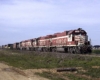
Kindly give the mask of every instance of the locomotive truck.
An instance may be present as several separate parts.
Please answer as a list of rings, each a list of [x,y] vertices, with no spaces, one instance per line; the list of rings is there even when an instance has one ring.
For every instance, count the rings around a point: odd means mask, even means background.
[[[88,39],[88,36],[86,31],[81,28],[77,28],[79,29],[70,30],[58,33],[55,33],[51,35],[48,35],[32,39],[26,40],[16,43],[13,44],[13,49],[27,50],[40,51],[46,51],[55,52],[59,51],[69,53],[90,53],[92,52],[92,48],[91,43]]]

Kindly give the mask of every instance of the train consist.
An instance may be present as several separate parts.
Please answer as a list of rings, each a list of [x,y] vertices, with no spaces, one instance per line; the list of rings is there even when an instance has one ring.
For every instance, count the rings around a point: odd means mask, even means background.
[[[89,40],[88,42],[88,36],[86,31],[81,28],[78,28],[78,29],[66,31],[59,33],[55,33],[51,35],[47,35],[45,36],[32,39],[26,40],[12,44],[3,45],[2,48],[7,48],[21,50],[25,50],[40,51],[56,52],[59,51],[69,53],[91,53],[92,51],[91,44]]]

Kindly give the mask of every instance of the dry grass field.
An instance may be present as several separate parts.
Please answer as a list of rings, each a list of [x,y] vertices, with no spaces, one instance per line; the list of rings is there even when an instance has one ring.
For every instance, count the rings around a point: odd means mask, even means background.
[[[82,55],[76,54],[54,53],[50,53],[44,52],[46,53],[40,52],[25,51],[9,50],[0,50],[0,70],[1,70],[0,74],[3,74],[1,75],[0,76],[0,80],[100,80],[100,57],[96,56]],[[71,71],[57,72],[58,67],[59,68],[74,68],[77,70],[75,71]],[[10,78],[7,78],[8,77]]]

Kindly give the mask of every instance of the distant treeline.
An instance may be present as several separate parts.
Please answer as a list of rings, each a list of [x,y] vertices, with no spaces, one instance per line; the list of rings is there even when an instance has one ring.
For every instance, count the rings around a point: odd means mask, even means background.
[[[93,49],[100,49],[100,45],[95,45],[94,44]]]

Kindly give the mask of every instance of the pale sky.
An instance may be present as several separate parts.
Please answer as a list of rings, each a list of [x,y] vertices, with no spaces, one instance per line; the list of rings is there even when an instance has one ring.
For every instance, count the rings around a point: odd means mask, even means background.
[[[82,28],[87,31],[89,38],[90,39],[92,40],[92,44],[95,45],[100,45],[100,7],[100,0],[0,0],[0,45],[11,43],[20,42],[20,41],[30,39],[55,33],[73,29]]]

